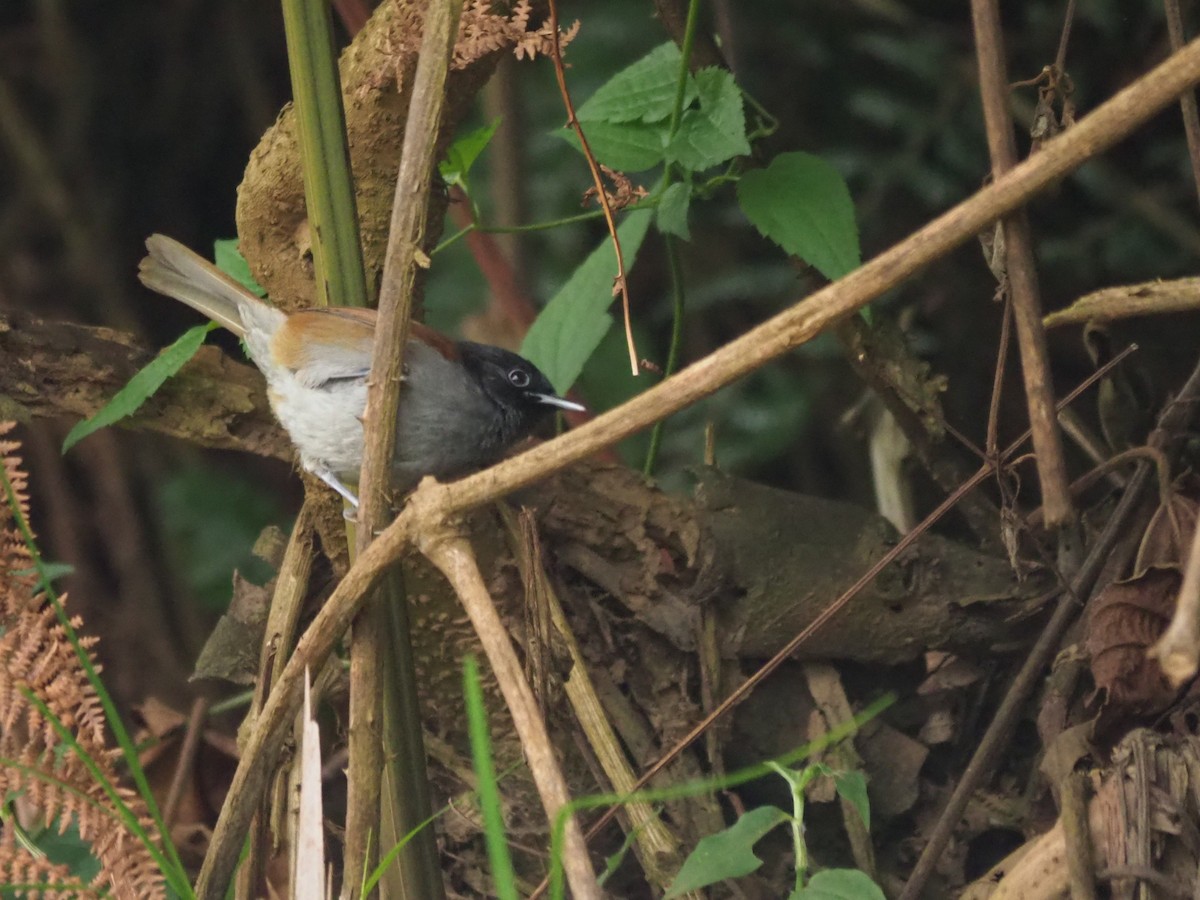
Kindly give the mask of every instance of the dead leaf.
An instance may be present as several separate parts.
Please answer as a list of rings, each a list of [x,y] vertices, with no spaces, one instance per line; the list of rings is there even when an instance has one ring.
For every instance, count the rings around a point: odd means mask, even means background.
[[[1147,651],[1159,638],[1170,620],[1181,579],[1176,569],[1152,568],[1140,577],[1112,583],[1097,596],[1087,623],[1086,647],[1091,658],[1091,670],[1096,686],[1093,697],[1102,696],[1104,730],[1118,719],[1152,716],[1165,710],[1177,696],[1156,662],[1147,658]]]

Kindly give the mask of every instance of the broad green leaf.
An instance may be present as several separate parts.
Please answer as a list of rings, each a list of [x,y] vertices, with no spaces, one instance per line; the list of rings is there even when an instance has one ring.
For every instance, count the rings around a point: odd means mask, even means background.
[[[695,77],[700,101],[700,109],[688,109],[682,117],[679,128],[667,150],[667,158],[690,171],[703,171],[736,156],[749,154],[750,149],[745,132],[745,119],[741,93],[730,72],[721,69],[709,68],[700,71]]]
[[[833,776],[836,790],[839,795],[853,805],[858,812],[866,828],[870,830],[870,810],[867,789],[866,778],[862,771],[856,770],[838,773]]]
[[[547,377],[558,393],[565,393],[573,384],[586,362],[611,326],[612,320],[607,310],[613,302],[613,284],[617,271],[615,252],[610,239],[606,237],[577,269],[541,312],[524,339],[520,353],[534,363]],[[651,214],[648,210],[629,213],[618,229],[626,270],[631,270],[649,226]]]
[[[577,110],[577,118],[582,122],[600,122],[617,123],[638,121],[649,123],[664,121],[670,117],[674,105],[680,68],[680,51],[672,41],[658,46],[644,57],[613,76]],[[685,108],[696,97],[696,86],[689,76],[684,101]]]
[[[646,124],[637,122],[613,123],[598,121],[583,124],[584,133],[591,149],[597,160],[615,170],[626,172],[638,172],[653,168],[664,160],[666,136],[666,124]],[[582,152],[581,145],[575,130],[560,130],[551,133],[563,139]]]
[[[872,879],[860,870],[852,869],[829,869],[817,873],[811,878],[806,886],[794,892],[789,896],[789,900],[886,900],[884,893]]]
[[[492,122],[456,139],[449,148],[445,159],[439,163],[439,171],[447,186],[461,185],[464,191],[470,193],[467,177],[473,165],[492,138],[502,119],[496,118]]]
[[[102,408],[93,416],[76,424],[65,438],[62,450],[64,454],[79,441],[91,434],[132,414],[150,397],[157,391],[166,380],[174,375],[192,358],[203,343],[207,333],[218,326],[211,322],[190,329],[146,366],[134,375],[126,385]]]
[[[247,262],[239,250],[237,238],[214,240],[214,259],[217,267],[244,286],[259,297],[265,297],[267,292],[252,276]]]
[[[789,819],[787,814],[774,806],[763,806],[745,813],[729,828],[701,839],[685,861],[664,897],[667,900],[727,878],[736,878],[752,873],[763,864],[753,851],[754,844],[775,827]]]
[[[832,281],[855,269],[861,261],[854,207],[846,183],[833,167],[816,156],[800,152],[780,154],[766,168],[747,172],[738,183],[738,198],[743,212],[761,233],[778,244],[788,253],[801,257]]]
[[[53,863],[66,866],[72,875],[79,880],[81,884],[86,884],[94,878],[101,868],[99,862],[93,854],[91,842],[83,840],[79,835],[77,823],[72,819],[64,833],[59,833],[59,822],[45,828],[33,838],[36,847],[46,855],[47,860]]]
[[[685,240],[690,240],[690,232],[688,226],[688,213],[691,197],[690,186],[681,182],[674,182],[664,191],[656,210],[656,224],[660,232],[674,235]]]

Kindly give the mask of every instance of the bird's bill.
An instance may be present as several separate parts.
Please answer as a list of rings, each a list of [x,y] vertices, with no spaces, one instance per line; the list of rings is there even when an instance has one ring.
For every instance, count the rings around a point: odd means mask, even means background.
[[[582,405],[551,394],[544,394],[536,393],[532,395],[537,402],[570,411],[585,412],[587,408]]]

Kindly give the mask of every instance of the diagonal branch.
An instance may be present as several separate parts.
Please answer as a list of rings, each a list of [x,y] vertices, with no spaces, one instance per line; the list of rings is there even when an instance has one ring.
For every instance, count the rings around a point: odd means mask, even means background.
[[[460,598],[484,649],[516,728],[533,778],[552,828],[571,798],[538,703],[527,681],[507,630],[484,583],[473,551],[465,539],[446,528],[421,531],[420,550],[445,576]],[[601,894],[590,864],[586,844],[576,819],[570,816],[566,822],[563,865],[574,897],[580,900],[600,900]]]
[[[982,228],[1124,137],[1200,80],[1200,42],[1193,42],[1085,117],[1075,127],[1049,141],[1041,152],[875,259],[627,403],[580,428],[485,471],[446,486],[427,478],[399,517],[369,547],[332,594],[303,637],[251,736],[230,788],[232,797],[255,796],[264,788],[266,776],[279,751],[286,726],[298,708],[305,665],[317,666],[327,657],[360,606],[366,592],[417,533],[450,515],[499,497],[573,463],[720,389],[809,339],[977,234]],[[229,803],[222,811],[197,889],[199,896],[217,898],[236,862],[252,804]]]

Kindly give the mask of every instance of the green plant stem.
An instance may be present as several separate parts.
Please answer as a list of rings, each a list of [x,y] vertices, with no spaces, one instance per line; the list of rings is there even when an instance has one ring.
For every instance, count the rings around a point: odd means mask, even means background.
[[[769,763],[769,767],[788,782],[793,802],[793,812],[789,823],[792,831],[794,858],[794,891],[798,892],[805,886],[808,863],[807,849],[804,834],[804,816],[805,802],[804,793],[811,780],[822,771],[820,767],[810,766],[798,772],[784,768],[776,763]]]
[[[92,757],[77,741],[70,731],[49,708],[43,700],[27,688],[21,688],[25,697],[38,708],[43,717],[50,723],[61,740],[70,747],[113,804],[113,809],[109,811],[89,797],[92,804],[117,818],[128,831],[141,842],[158,866],[166,882],[184,898],[194,897],[182,865],[178,863],[173,844],[165,830],[160,831],[163,847],[168,848],[174,860],[170,859],[145,830],[134,813],[124,801]],[[25,770],[25,774],[58,786],[77,796],[82,793],[45,773],[25,767],[15,761],[5,760],[6,764]]]
[[[732,773],[700,779],[666,788],[646,789],[626,794],[598,794],[574,799],[560,810],[556,816],[551,835],[551,870],[549,876],[530,896],[529,900],[540,898],[548,887],[550,896],[556,900],[563,897],[563,876],[561,862],[563,833],[566,821],[580,811],[635,802],[651,803],[673,800],[730,789],[784,769],[825,750],[856,734],[861,727],[875,718],[895,702],[895,695],[890,693],[879,697],[852,718],[842,722],[818,738],[774,759],[753,765]]]
[[[282,0],[290,72],[300,140],[306,204],[310,227],[319,304],[367,307],[368,297],[346,130],[341,87],[337,66],[330,5],[324,0]]]
[[[64,609],[57,593],[50,585],[51,579],[6,472],[0,466],[0,479],[3,483],[5,498],[43,585],[45,593],[55,609],[56,616],[103,708],[108,725],[117,741],[135,784],[159,833],[170,865],[164,867],[164,876],[185,871],[161,814],[139,759],[137,751],[113,701]],[[181,897],[193,896],[186,878],[182,878]],[[151,853],[158,852],[150,841]]]
[[[682,266],[678,246],[678,239],[672,235],[665,235],[665,243],[672,286],[673,303],[672,328],[667,361],[664,370],[664,377],[670,377],[676,370],[680,353],[685,305],[685,295]],[[656,423],[651,433],[650,442],[643,470],[646,476],[652,476],[657,460],[666,419],[662,419]]]
[[[464,659],[464,688],[473,766],[479,782],[479,796],[488,854],[492,869],[493,887],[500,900],[517,900],[516,878],[508,848],[502,804],[492,753],[486,706],[480,681],[478,662],[472,654]]]
[[[674,137],[680,126],[686,93],[686,88],[698,19],[700,0],[690,0],[681,50],[680,71],[677,81],[676,92],[670,123],[670,137]]]
[[[475,223],[465,226],[439,243],[430,254],[434,255],[446,249],[470,233],[475,231],[491,234],[510,234],[534,232],[553,229],[562,226],[603,218],[603,211],[596,210],[549,221],[515,226],[492,226]],[[626,208],[627,212],[649,208],[655,204],[643,202],[639,204],[633,204]]]
[[[663,374],[667,378],[676,371],[682,336],[685,296],[682,267],[677,238],[671,235],[664,235],[671,277],[673,302],[672,329],[667,361]],[[669,137],[674,138],[681,124],[700,5],[699,0],[690,0],[681,50],[680,66],[670,124]],[[652,431],[643,470],[646,476],[653,475],[662,439],[665,419],[656,423]],[[667,165],[659,192],[659,196],[677,179],[678,171],[676,165]]]

